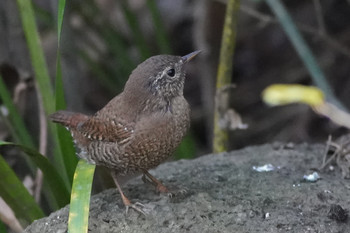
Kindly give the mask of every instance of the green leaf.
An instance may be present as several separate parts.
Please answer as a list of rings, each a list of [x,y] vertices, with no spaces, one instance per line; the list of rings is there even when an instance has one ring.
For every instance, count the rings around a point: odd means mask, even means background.
[[[66,0],[59,0],[58,5],[58,9],[57,24],[57,28],[58,42],[58,46],[60,43],[61,35],[63,20],[64,12],[65,8]]]
[[[69,192],[62,178],[59,174],[55,167],[48,161],[48,159],[35,150],[25,146],[12,143],[8,142],[0,141],[0,146],[13,146],[17,147],[28,155],[31,160],[40,168],[44,175],[44,179],[49,186],[54,196],[58,206],[61,208],[62,207],[69,203]],[[20,200],[22,199],[17,199]]]
[[[68,225],[68,233],[79,233],[88,232],[88,224],[89,210],[91,191],[93,177],[95,169],[95,165],[88,164],[85,160],[79,160],[75,173],[74,177],[72,190],[69,216]]]
[[[78,161],[77,157],[75,155],[75,150],[73,146],[73,142],[71,136],[67,130],[60,126],[56,126],[57,138],[59,143],[60,149],[60,154],[61,154],[66,171],[70,186],[71,186],[74,172],[76,166]],[[65,4],[66,0],[60,0],[58,7],[58,15],[57,24],[58,32],[57,30],[58,36],[57,52],[56,65],[56,71],[55,90],[56,110],[66,109],[66,103],[64,95],[64,90],[61,65],[60,46],[61,33],[63,21],[64,12]]]
[[[35,201],[33,197],[29,193],[22,183],[18,178],[14,172],[8,165],[0,154],[0,195],[4,200],[11,208],[14,212],[17,218],[24,220],[27,224],[32,222],[37,219],[44,217],[44,213]]]
[[[47,113],[52,113],[54,110],[54,106],[53,92],[48,71],[46,62],[44,56],[43,50],[41,46],[41,43],[37,29],[32,4],[30,0],[17,0],[17,5],[18,5],[22,22],[22,25],[27,42],[30,54],[32,64],[38,84],[39,89],[42,96],[44,107]]]
[[[67,174],[69,180],[69,184],[72,184],[73,176],[75,168],[77,164],[78,160],[75,149],[73,145],[73,141],[71,136],[70,134],[64,127],[57,125],[57,134],[61,152],[65,166]]]
[[[35,73],[35,77],[38,84],[38,88],[43,102],[44,109],[47,114],[55,112],[55,101],[46,62],[44,56],[35,20],[32,4],[31,0],[17,0],[17,3],[22,23],[23,30],[25,35],[30,55],[32,65]],[[55,165],[61,172],[63,178],[67,186],[70,186],[67,169],[62,155],[62,152],[58,146],[58,141],[56,129],[53,124],[48,124],[51,134],[53,138],[54,148],[54,155]]]

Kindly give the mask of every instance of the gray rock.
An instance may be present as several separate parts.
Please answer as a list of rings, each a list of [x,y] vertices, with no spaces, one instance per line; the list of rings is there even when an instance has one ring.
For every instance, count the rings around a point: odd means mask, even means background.
[[[187,188],[187,194],[176,196],[171,199],[165,195],[155,194],[154,188],[138,179],[132,181],[124,187],[125,194],[134,202],[138,201],[144,204],[150,214],[144,216],[132,210],[126,215],[120,196],[115,189],[107,190],[91,197],[89,232],[219,232],[346,232],[350,232],[350,226],[348,222],[338,222],[327,217],[332,204],[339,205],[345,209],[349,209],[350,204],[349,193],[350,182],[341,178],[341,174],[339,170],[319,172],[321,179],[313,183],[303,181],[303,175],[310,173],[310,169],[320,167],[325,146],[303,144],[290,147],[275,143],[271,145],[250,147],[237,151],[215,155],[208,155],[192,160],[184,160],[166,163],[151,172],[169,187]],[[28,233],[33,232],[67,232],[67,220],[69,205],[45,218],[36,221],[24,231]],[[278,168],[269,172],[257,172],[251,167],[271,164]]]

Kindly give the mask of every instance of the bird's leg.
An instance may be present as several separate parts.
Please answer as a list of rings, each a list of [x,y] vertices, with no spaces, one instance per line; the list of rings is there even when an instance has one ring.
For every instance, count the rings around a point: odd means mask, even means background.
[[[144,169],[142,179],[146,184],[146,182],[150,183],[156,187],[156,191],[160,193],[167,193],[170,198],[174,198],[172,197],[179,195],[177,194],[183,195],[187,193],[187,191],[186,189],[182,189],[175,191],[171,191],[158,180],[147,171],[145,170]]]
[[[146,214],[141,208],[145,207],[144,206],[144,205],[138,202],[137,202],[133,204],[131,202],[124,194],[121,188],[117,179],[117,177],[115,173],[113,172],[111,172],[111,174],[119,192],[121,196],[123,202],[126,208],[126,213],[128,212],[129,208],[131,208],[142,214],[146,215]]]
[[[157,192],[164,193],[170,193],[170,192],[166,186],[165,186],[158,180],[147,171],[143,171],[143,174],[142,179],[144,182],[148,182],[155,186],[157,191]],[[148,180],[147,178],[148,176]]]

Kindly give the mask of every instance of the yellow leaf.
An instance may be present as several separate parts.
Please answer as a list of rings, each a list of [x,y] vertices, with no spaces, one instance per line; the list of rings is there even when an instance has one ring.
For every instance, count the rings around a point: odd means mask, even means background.
[[[263,91],[262,96],[264,102],[270,105],[283,105],[293,103],[304,103],[310,105],[311,107],[318,106],[324,103],[324,95],[321,90],[315,87],[310,86],[306,86],[295,84],[275,84],[268,87]]]

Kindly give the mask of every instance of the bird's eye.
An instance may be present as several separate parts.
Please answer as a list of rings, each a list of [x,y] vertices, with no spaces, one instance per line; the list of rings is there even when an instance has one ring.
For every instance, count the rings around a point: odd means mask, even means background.
[[[167,75],[171,77],[174,77],[175,73],[175,71],[172,67],[172,69],[170,69],[167,71]]]

